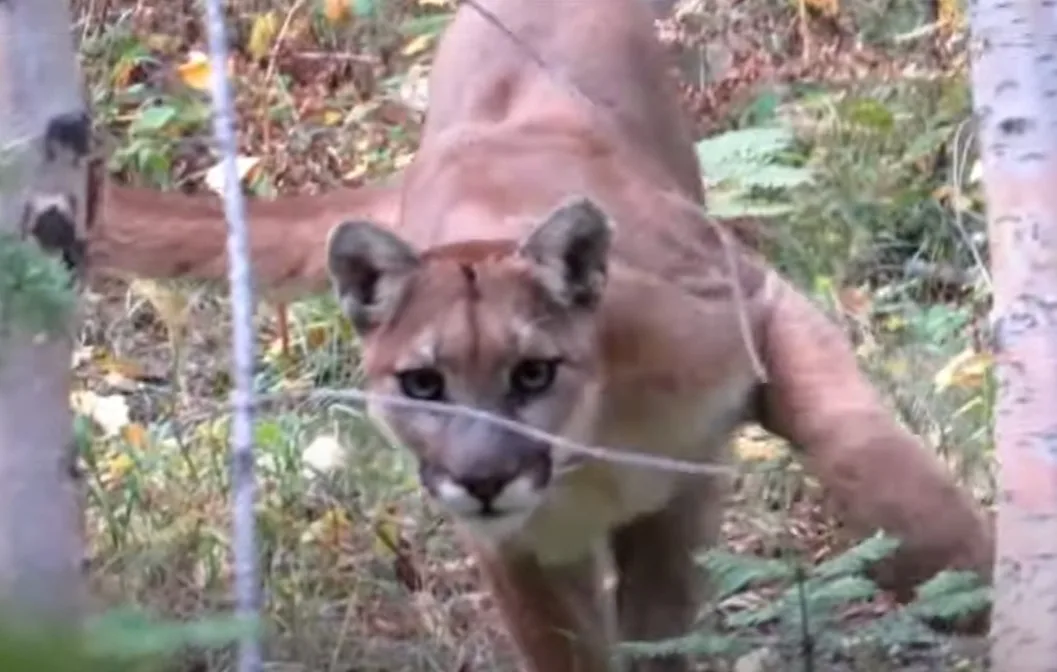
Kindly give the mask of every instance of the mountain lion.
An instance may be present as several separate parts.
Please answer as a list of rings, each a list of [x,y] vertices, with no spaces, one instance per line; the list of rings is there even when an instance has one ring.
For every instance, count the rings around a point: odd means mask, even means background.
[[[641,0],[478,0],[460,5],[438,48],[430,81],[430,105],[418,154],[407,170],[388,184],[249,204],[254,271],[265,290],[293,296],[331,285],[362,340],[368,390],[424,401],[451,402],[483,410],[577,442],[701,462],[723,463],[731,432],[753,421],[788,441],[841,509],[845,521],[864,534],[882,528],[903,542],[878,579],[904,596],[915,584],[946,567],[971,568],[990,578],[993,554],[991,526],[927,448],[899,424],[861,372],[842,331],[753,251],[701,216],[702,178],[646,4]],[[461,537],[477,558],[528,669],[538,672],[604,672],[617,669],[612,644],[619,639],[655,640],[687,633],[703,592],[690,551],[716,541],[728,479],[585,459],[555,445],[472,416],[373,403],[370,409],[418,458],[422,486],[454,518]],[[218,200],[126,188],[101,181],[98,220],[89,233],[89,264],[147,277],[225,277],[224,219]],[[675,657],[635,662],[633,670],[689,670],[689,661]],[[610,560],[618,578],[611,596],[601,589],[600,567]]]

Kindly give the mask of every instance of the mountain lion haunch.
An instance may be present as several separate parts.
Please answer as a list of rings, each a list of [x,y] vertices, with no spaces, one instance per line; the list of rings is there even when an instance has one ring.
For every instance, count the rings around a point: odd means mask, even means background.
[[[750,249],[727,242],[697,212],[705,197],[691,139],[677,105],[648,9],[640,0],[476,0],[523,42],[513,39],[474,6],[461,3],[438,48],[430,83],[430,104],[420,148],[413,163],[389,185],[250,204],[251,245],[258,282],[287,296],[332,284],[344,311],[363,339],[367,387],[374,392],[473,406],[579,442],[689,460],[723,462],[730,434],[742,423],[755,422],[787,440],[841,508],[845,522],[864,533],[883,527],[903,544],[878,578],[902,594],[944,567],[970,568],[990,577],[993,552],[990,526],[929,450],[899,424],[859,369],[843,332]],[[552,445],[477,419],[416,408],[372,405],[372,410],[418,458],[422,485],[454,518],[460,536],[476,556],[528,669],[538,672],[601,672],[616,669],[611,656],[616,639],[659,639],[687,632],[702,594],[690,551],[717,538],[727,480],[576,458]],[[224,219],[218,200],[135,190],[108,184],[89,248],[95,265],[151,277],[224,275]],[[602,552],[609,554],[617,575],[612,604],[599,583]],[[689,670],[689,661],[674,658],[637,661],[634,670]],[[767,371],[761,383],[751,347]]]

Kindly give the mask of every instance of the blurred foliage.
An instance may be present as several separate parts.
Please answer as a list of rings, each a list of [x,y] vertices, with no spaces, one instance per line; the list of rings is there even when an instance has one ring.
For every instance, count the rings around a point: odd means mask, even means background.
[[[76,294],[72,291],[70,274],[61,259],[53,255],[42,252],[38,245],[13,234],[2,234],[0,238],[0,338],[6,336],[13,327],[28,333],[44,332],[50,334],[60,333],[69,328],[69,320],[76,307]]]
[[[42,670],[50,672],[161,672],[172,669],[172,657],[187,650],[228,646],[241,637],[254,634],[254,624],[241,622],[229,617],[200,617],[188,622],[161,621],[134,610],[118,609],[99,616],[89,618],[81,630],[76,632],[54,627],[30,630],[21,619],[7,619],[0,623],[0,669],[11,672],[28,672]]]

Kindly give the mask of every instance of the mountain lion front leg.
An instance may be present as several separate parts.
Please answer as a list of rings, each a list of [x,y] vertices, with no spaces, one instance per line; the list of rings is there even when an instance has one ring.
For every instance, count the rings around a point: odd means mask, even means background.
[[[527,672],[611,672],[609,627],[601,589],[601,575],[598,560],[592,556],[567,565],[546,566],[530,555],[510,555],[481,546],[468,539],[509,630],[521,654]]]
[[[694,623],[697,606],[704,595],[702,570],[694,565],[693,554],[702,543],[711,546],[717,539],[721,521],[722,505],[718,480],[710,477],[705,481],[698,477],[691,481],[688,488],[660,511],[643,516],[617,529],[611,536],[611,544],[618,577],[616,592],[617,616],[621,641],[657,641],[687,635]],[[691,668],[685,655],[660,658],[640,657],[633,660],[629,672],[685,672]]]
[[[878,528],[902,541],[898,550],[876,573],[879,583],[906,599],[917,584],[946,568],[974,570],[990,581],[993,559],[992,530],[968,494],[960,488],[932,451],[902,426],[861,371],[844,333],[804,296],[786,282],[772,275],[775,291],[759,344],[770,379],[763,391],[762,422],[767,429],[789,440],[838,506],[845,522],[865,535]]]

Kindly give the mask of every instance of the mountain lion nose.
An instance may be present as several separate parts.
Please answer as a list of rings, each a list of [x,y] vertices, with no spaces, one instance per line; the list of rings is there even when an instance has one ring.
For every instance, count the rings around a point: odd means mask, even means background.
[[[471,476],[460,478],[457,482],[461,486],[470,494],[481,502],[486,508],[490,506],[499,495],[507,484],[512,480],[507,476],[493,476],[480,477],[476,476]]]

